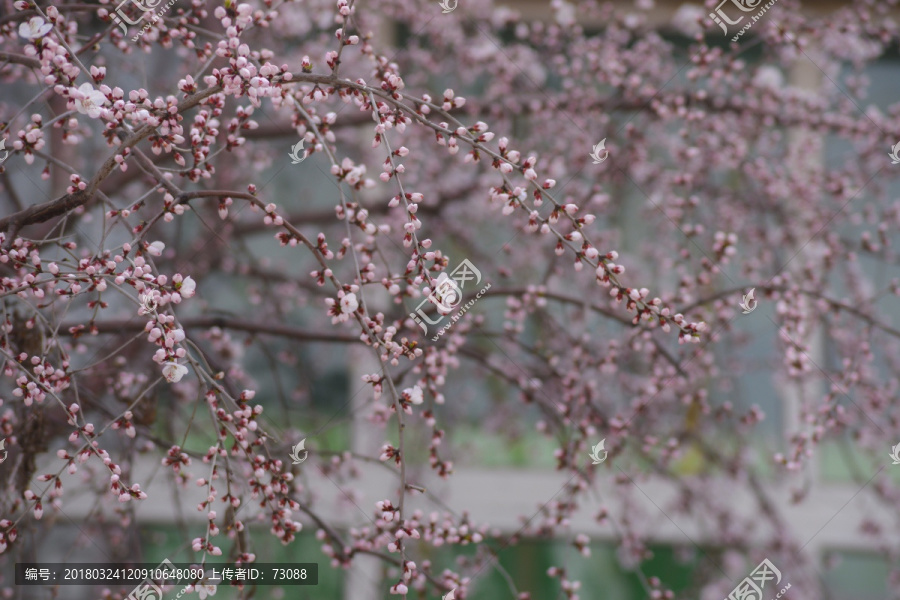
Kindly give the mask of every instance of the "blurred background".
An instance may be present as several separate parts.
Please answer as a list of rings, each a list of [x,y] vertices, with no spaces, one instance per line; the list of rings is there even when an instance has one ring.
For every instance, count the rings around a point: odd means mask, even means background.
[[[884,49],[850,41],[843,65],[833,29],[812,45],[824,55],[769,46],[777,21],[789,28],[804,18],[840,23],[843,12],[870,3],[780,1],[742,38],[738,50],[706,18],[711,6],[661,1],[582,3],[519,1],[459,9],[443,16],[436,2],[378,3],[364,23],[373,31],[373,45],[398,64],[410,97],[451,88],[479,110],[465,121],[484,120],[513,147],[538,154],[567,196],[597,216],[598,247],[616,248],[631,281],[650,282],[692,320],[707,320],[717,336],[698,358],[676,344],[674,332],[654,343],[589,304],[607,302],[589,276],[568,286],[568,265],[552,256],[552,244],[524,234],[497,211],[483,210],[493,176],[435,151],[429,130],[401,142],[411,149],[409,189],[428,189],[418,214],[452,266],[466,258],[493,284],[456,329],[466,337],[453,354],[455,362],[435,367],[445,378],[443,403],[428,404],[443,432],[441,461],[452,461],[453,476],[437,478],[428,462],[433,430],[420,422],[406,437],[409,479],[426,490],[411,496],[408,507],[466,520],[489,544],[417,545],[414,560],[465,573],[470,561],[496,556],[496,565],[473,575],[466,598],[511,598],[511,588],[535,599],[564,598],[559,578],[547,571],[562,564],[566,579],[580,582],[580,598],[646,599],[654,576],[678,598],[721,600],[763,557],[745,542],[802,556],[794,562],[765,554],[793,586],[788,599],[878,600],[898,597],[900,467],[890,470],[890,433],[897,430],[895,338],[861,317],[804,330],[805,377],[791,374],[785,364],[784,322],[789,319],[776,287],[819,280],[818,292],[896,324],[900,307],[894,293],[897,180],[869,164],[868,145],[854,147],[843,133],[791,125],[792,104],[819,100],[850,119],[849,130],[876,113],[897,130],[900,54],[893,39]],[[380,448],[397,434],[361,377],[381,368],[350,327],[329,328],[322,301],[331,294],[307,275],[317,265],[294,248],[277,246],[272,231],[236,201],[221,221],[214,204],[201,206],[153,239],[165,239],[163,258],[172,272],[200,273],[197,298],[179,307],[179,319],[192,324],[213,372],[223,370],[234,387],[256,390],[255,401],[266,408],[261,422],[287,460],[287,450],[303,438],[311,458],[297,469],[298,495],[341,532],[371,526],[375,501],[397,497],[390,463],[379,463]],[[115,438],[130,480],[155,491],[154,500],[120,507],[101,500],[107,479],[73,481],[61,509],[22,526],[14,562],[194,561],[190,540],[204,533],[205,516],[194,508],[204,496],[203,488],[176,485],[160,464],[161,449],[175,442],[194,457],[193,477],[204,476],[199,458],[216,442],[211,424],[195,419],[197,387],[157,385],[135,411],[141,435]],[[730,156],[718,164],[694,164],[686,147],[703,147],[703,119],[653,119],[614,85],[599,81],[571,89],[589,61],[620,72],[623,81],[638,66],[610,64],[605,48],[647,45],[668,50],[659,60],[675,66],[653,85],[686,90],[724,91],[677,65],[696,65],[698,20],[706,27],[704,40],[715,53],[738,54],[742,69],[733,97],[776,107],[783,101],[783,115],[714,131],[721,141],[746,146],[744,158],[759,171],[727,167]],[[285,154],[306,129],[266,103],[254,116],[260,127],[244,132],[246,146],[218,162],[220,189],[244,189],[250,179],[313,239],[321,229],[335,252],[344,233],[334,218],[336,186],[324,153],[314,153],[298,167]],[[349,569],[332,568],[308,519],[296,541],[285,547],[268,533],[269,524],[248,521],[248,538],[258,562],[319,562],[319,584],[315,587],[260,587],[242,595],[220,586],[215,598],[386,600],[398,570],[383,560],[360,555]],[[114,416],[156,378],[146,344],[120,345],[140,334],[145,322],[132,312],[103,327],[97,336],[69,340],[85,373],[79,391],[86,411]],[[332,2],[285,6],[285,20],[270,27],[274,47],[284,47],[294,69],[308,47],[327,47],[334,30]],[[607,424],[637,397],[648,398],[647,422],[630,429],[579,430],[553,411],[556,399],[572,400],[567,372],[583,372],[586,395],[607,408]],[[185,66],[183,47],[103,55],[116,86],[147,88],[152,96],[175,92],[155,84]],[[800,469],[789,474],[772,458],[791,454],[791,441],[822,398],[839,389],[832,401],[859,419],[819,441]],[[335,101],[337,154],[367,165],[375,178],[384,148],[371,149],[371,116]],[[726,273],[705,286],[707,307],[689,294],[677,297],[685,276],[713,254],[714,231],[742,231],[736,257],[716,264]],[[879,385],[844,394],[850,385],[838,375],[846,367],[848,339],[872,339],[871,382],[879,382],[883,414],[859,400]],[[10,212],[9,189],[51,197],[69,175],[57,171],[42,181],[39,164],[9,166],[2,180]],[[129,239],[128,233],[106,230],[101,210],[85,211],[67,232],[83,246],[112,247]],[[824,233],[808,216],[808,203],[777,200],[820,185],[837,212]],[[100,599],[102,587],[4,588],[8,598]],[[55,450],[65,444],[64,421],[46,414],[48,433],[35,473],[56,472]],[[106,156],[104,139],[97,132],[52,153],[76,164],[80,156]],[[592,485],[573,497],[571,472],[558,469],[560,447],[580,455]],[[387,212],[392,186],[361,190],[361,202],[381,223],[402,223]],[[703,188],[698,204],[672,205],[673,174],[684,170]],[[411,311],[420,300],[405,298],[402,307],[381,288],[367,292],[370,312],[386,311],[393,319]],[[116,174],[103,188],[132,202],[146,192],[140,173]],[[30,100],[36,87],[3,85],[3,120]],[[827,276],[806,278],[804,271],[838,245],[854,256],[836,259]],[[92,318],[85,305],[54,314],[64,339],[69,326]],[[833,194],[829,172],[851,188],[871,176],[877,181],[858,195]],[[738,416],[757,408],[765,417],[745,428],[738,420],[716,416],[727,405]],[[594,468],[583,450],[605,438],[610,459]],[[589,149],[604,136],[611,159],[601,167],[590,166]],[[758,310],[738,315],[739,292],[757,286]],[[369,78],[372,66],[348,56],[342,76]],[[651,458],[671,437],[681,449],[660,463]],[[591,45],[585,55],[569,52],[567,32]],[[401,388],[423,373],[404,362],[394,372],[407,378]],[[10,586],[11,554],[0,556],[3,586]],[[898,140],[878,138],[865,142],[885,151]],[[746,488],[764,489],[771,513]],[[253,330],[242,323],[278,324],[279,330]],[[877,474],[879,493],[859,493]],[[674,356],[685,376],[664,370]],[[713,500],[732,511],[730,515],[705,508]],[[640,541],[627,534],[637,525],[649,535]],[[648,390],[650,376],[672,389]],[[399,266],[400,242],[386,250]],[[465,45],[456,63],[442,55]],[[900,14],[895,2],[887,2],[891,20]],[[604,99],[604,111],[591,107],[592,98]],[[853,301],[860,293],[873,300],[864,306]]]

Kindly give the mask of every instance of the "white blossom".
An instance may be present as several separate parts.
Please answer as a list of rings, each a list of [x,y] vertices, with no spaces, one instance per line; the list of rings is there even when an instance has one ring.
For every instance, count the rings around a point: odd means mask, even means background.
[[[340,301],[341,309],[341,313],[352,313],[356,311],[358,307],[358,301],[356,295],[353,293],[348,293],[343,296]]]
[[[32,40],[41,38],[47,35],[53,28],[52,24],[45,22],[43,18],[39,16],[36,16],[31,18],[28,22],[20,24],[19,29],[19,35],[27,39]]]
[[[575,6],[572,4],[563,0],[552,0],[551,5],[555,12],[555,19],[558,24],[568,28],[576,23],[576,15]]]
[[[415,386],[404,390],[404,394],[408,395],[410,402],[415,405],[422,404],[423,400],[423,392],[419,386]]]
[[[183,280],[179,289],[179,292],[183,298],[189,298],[195,295],[196,286],[196,282],[190,276],[186,276]]]
[[[765,87],[773,89],[781,89],[784,85],[784,77],[779,69],[772,66],[767,65],[759,67],[753,79],[754,84],[760,87]]]
[[[173,383],[179,382],[188,371],[187,367],[171,361],[163,364],[163,368],[162,369],[163,375],[168,382]]]
[[[702,7],[694,4],[682,4],[675,12],[671,20],[673,26],[684,35],[693,36],[704,31],[701,23],[706,17],[706,13]]]
[[[107,102],[106,96],[101,92],[97,90],[89,83],[83,83],[76,91],[73,95],[76,108],[80,113],[85,114],[92,118],[98,118],[102,112],[102,108]]]

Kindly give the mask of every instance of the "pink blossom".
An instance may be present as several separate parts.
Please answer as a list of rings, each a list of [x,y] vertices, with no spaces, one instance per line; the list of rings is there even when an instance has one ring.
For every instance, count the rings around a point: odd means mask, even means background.
[[[826,444],[849,439],[862,465],[887,463],[887,439],[900,434],[896,397],[900,348],[895,320],[900,212],[896,199],[900,103],[871,77],[887,69],[900,34],[884,1],[854,0],[852,5],[743,14],[735,1],[664,6],[654,0],[623,2],[466,3],[444,15],[436,2],[177,2],[146,14],[105,1],[90,9],[8,0],[17,10],[3,17],[1,84],[17,88],[4,102],[5,176],[0,201],[0,291],[6,309],[0,323],[0,429],[15,469],[25,447],[41,469],[21,491],[10,477],[11,514],[0,522],[0,554],[21,536],[28,548],[50,540],[63,518],[34,527],[46,503],[120,501],[89,534],[116,548],[121,533],[148,524],[130,502],[161,497],[173,515],[196,508],[190,561],[220,556],[248,565],[262,534],[290,547],[306,523],[314,525],[322,569],[352,570],[360,559],[384,563],[384,590],[408,598],[471,597],[505,545],[536,538],[571,545],[546,571],[564,600],[609,596],[576,580],[592,550],[583,517],[593,515],[597,542],[616,541],[615,565],[638,573],[646,598],[673,598],[648,559],[666,522],[642,489],[673,519],[709,521],[702,544],[721,549],[722,568],[699,571],[691,591],[698,598],[722,598],[756,555],[769,557],[810,597],[824,597],[808,559],[785,551],[808,541],[795,521],[757,531],[747,524],[774,522],[827,492],[814,467]],[[498,472],[492,489],[462,489],[480,459],[516,461],[521,447],[558,474],[559,488],[513,484],[520,474]],[[306,435],[327,434],[338,422],[373,439],[343,450],[323,442],[303,465],[293,465],[288,451]],[[853,547],[889,548],[889,529],[854,506],[841,513]],[[885,467],[859,495],[888,514],[900,504]],[[330,372],[356,379],[319,418],[307,421]],[[774,390],[788,420],[752,404],[757,390]],[[286,152],[301,139],[309,144],[310,162],[292,167]],[[586,470],[590,449],[606,438],[609,462]],[[504,572],[512,596],[527,597],[528,576]],[[404,50],[383,34],[399,26],[416,34]],[[796,68],[810,58],[829,75],[816,81]],[[602,165],[590,156],[601,139],[617,150]],[[754,488],[750,456],[774,475]],[[738,302],[753,287],[760,309],[743,314]],[[466,448],[466,431],[475,427],[481,449]],[[504,527],[478,519],[505,509]],[[432,90],[436,73],[455,87]],[[171,472],[144,479],[148,464]],[[753,36],[735,38],[739,17]],[[751,498],[740,515],[730,497]],[[495,504],[493,510],[466,510],[474,502]],[[204,580],[187,590],[210,595]],[[369,27],[374,15],[392,27]]]

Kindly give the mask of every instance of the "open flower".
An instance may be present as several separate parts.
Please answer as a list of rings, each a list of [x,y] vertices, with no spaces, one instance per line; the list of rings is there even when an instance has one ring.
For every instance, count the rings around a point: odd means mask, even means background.
[[[415,387],[403,389],[403,393],[408,396],[409,401],[413,404],[417,405],[422,404],[423,400],[423,393],[422,389],[418,386],[413,386]]]
[[[98,118],[102,112],[102,108],[107,102],[106,96],[98,90],[94,89],[90,83],[84,83],[77,89],[73,95],[76,109],[82,114],[86,114],[92,118]]]
[[[31,18],[28,22],[20,24],[19,29],[19,35],[27,39],[32,40],[41,38],[47,35],[53,28],[52,24],[45,22],[43,18],[39,16],[36,16]]]
[[[187,367],[171,361],[163,364],[162,373],[166,380],[170,383],[174,383],[179,382],[188,371]]]
[[[181,296],[185,298],[189,298],[195,295],[196,286],[196,282],[190,276],[186,276],[182,281],[178,290]]]
[[[352,313],[356,311],[358,307],[358,301],[356,295],[353,293],[348,293],[343,296],[340,300],[341,310],[342,313]]]
[[[155,241],[147,246],[147,252],[154,256],[160,256],[165,248],[165,244],[160,241]]]
[[[200,600],[204,600],[209,596],[214,596],[217,590],[216,585],[208,584],[200,584],[197,589],[199,596]]]

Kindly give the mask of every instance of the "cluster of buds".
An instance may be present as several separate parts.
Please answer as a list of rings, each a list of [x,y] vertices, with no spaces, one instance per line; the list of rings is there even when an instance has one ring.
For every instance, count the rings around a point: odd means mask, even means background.
[[[222,556],[222,549],[214,545],[204,537],[193,538],[191,546],[194,552],[199,552],[203,551],[214,556]]]
[[[418,510],[411,521],[414,526],[422,529],[424,540],[437,547],[445,545],[461,545],[478,544],[482,542],[487,534],[487,527],[475,527],[468,521],[468,517],[464,515],[459,522],[455,521],[456,517],[447,513],[440,515],[436,512],[430,513],[427,520],[423,520],[423,516]]]
[[[391,500],[385,499],[375,503],[375,505],[380,514],[377,515],[378,519],[388,523],[396,521],[399,511],[399,509],[392,504]]]
[[[174,445],[167,451],[167,455],[161,461],[162,465],[170,467],[178,474],[183,466],[189,466],[191,463],[191,458],[184,452],[182,450],[180,446]]]
[[[378,460],[385,461],[393,460],[395,464],[399,465],[401,460],[401,454],[399,449],[388,443],[383,445],[381,449],[381,453]]]
[[[366,173],[366,165],[356,165],[350,158],[344,158],[340,165],[332,165],[331,172],[339,181],[344,181],[357,190],[364,188],[370,188],[375,186],[375,182],[365,177]]]
[[[115,473],[110,476],[110,488],[112,492],[118,494],[118,498],[120,502],[127,502],[133,499],[137,499],[142,500],[148,498],[147,494],[140,489],[140,484],[136,483],[132,484],[129,488],[119,482],[119,473]]]
[[[121,428],[124,428],[126,435],[131,438],[135,438],[136,432],[133,422],[134,417],[132,411],[128,410],[123,413],[123,415],[115,420],[111,425],[112,428],[117,430]]]
[[[4,553],[8,547],[9,544],[14,542],[18,536],[18,532],[12,521],[8,519],[2,519],[0,522],[0,556]]]

